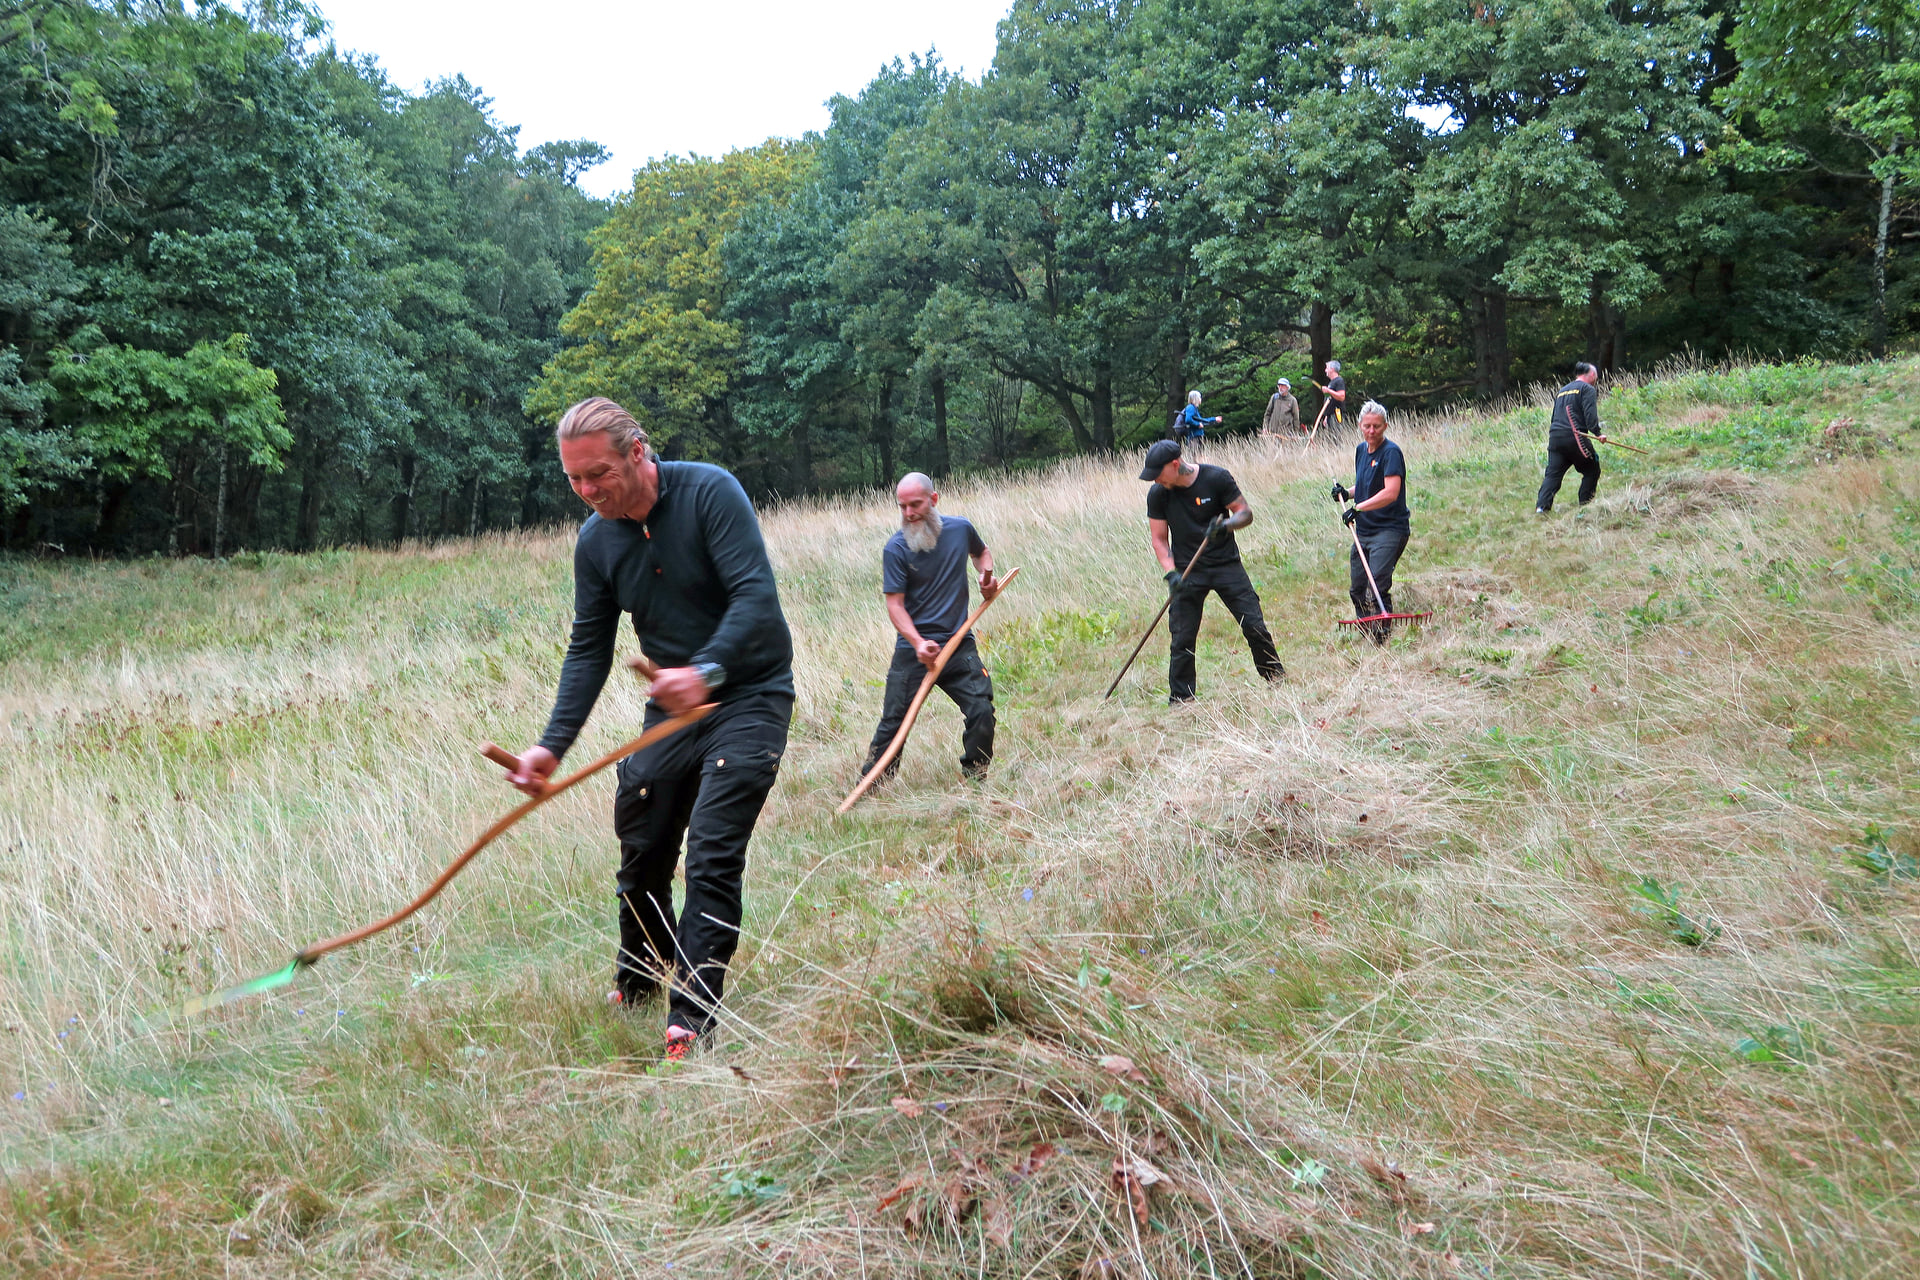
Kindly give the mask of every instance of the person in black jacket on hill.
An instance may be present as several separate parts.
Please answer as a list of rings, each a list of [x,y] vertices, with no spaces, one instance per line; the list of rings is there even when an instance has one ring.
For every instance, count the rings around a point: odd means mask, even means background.
[[[1572,468],[1582,476],[1577,501],[1583,506],[1592,501],[1597,492],[1602,468],[1592,438],[1602,434],[1597,409],[1597,369],[1587,362],[1575,362],[1575,378],[1558,392],[1553,402],[1548,439],[1548,461],[1536,501],[1536,514],[1550,513],[1567,469]]]
[[[1196,686],[1195,652],[1205,598],[1210,591],[1219,595],[1241,628],[1259,674],[1271,683],[1285,674],[1263,616],[1261,603],[1241,561],[1233,533],[1251,524],[1253,514],[1231,474],[1223,468],[1184,459],[1178,445],[1163,441],[1149,447],[1140,479],[1153,482],[1146,495],[1151,547],[1165,573],[1171,595],[1170,610],[1169,703],[1178,704],[1194,701]]]
[[[647,727],[706,703],[719,704],[704,720],[620,762],[613,820],[622,853],[616,882],[619,934],[613,1003],[636,1004],[670,981],[666,1056],[678,1060],[712,1024],[739,934],[747,846],[784,754],[794,698],[791,639],[757,520],[745,492],[731,473],[706,463],[659,461],[634,417],[612,400],[596,397],[570,407],[555,431],[561,461],[574,491],[595,510],[580,529],[574,553],[575,608],[572,632],[549,725],[508,780],[528,793],[539,795],[595,704],[608,675],[622,613],[629,614],[643,649],[657,667],[644,720]],[[685,902],[676,922],[671,883],[685,838]]]

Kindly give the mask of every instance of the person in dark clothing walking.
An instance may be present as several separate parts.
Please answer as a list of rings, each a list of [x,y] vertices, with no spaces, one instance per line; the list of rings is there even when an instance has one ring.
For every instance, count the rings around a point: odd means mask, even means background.
[[[860,775],[864,778],[891,743],[926,672],[933,667],[944,644],[961,628],[968,611],[968,560],[974,565],[983,599],[991,600],[997,593],[992,554],[969,521],[937,510],[939,495],[929,477],[910,472],[895,489],[902,523],[882,549],[882,586],[887,612],[898,634],[886,681],[883,710]],[[969,779],[983,778],[993,754],[995,719],[991,682],[971,633],[958,645],[936,684],[959,708],[964,716],[962,774]],[[900,755],[896,754],[885,773],[889,779],[899,769]]]
[[[1325,418],[1329,407],[1331,408],[1331,419],[1325,423],[1330,430],[1344,423],[1343,409],[1347,399],[1347,384],[1342,374],[1340,362],[1329,360],[1324,367],[1328,382],[1324,384],[1315,383],[1324,396],[1321,417]]]
[[[678,1060],[712,1024],[738,937],[747,846],[784,752],[795,694],[790,636],[755,513],[734,476],[712,464],[659,461],[635,418],[610,399],[578,402],[561,419],[556,432],[561,461],[574,491],[595,510],[580,529],[574,553],[575,617],[549,724],[509,780],[529,794],[540,794],[596,702],[608,675],[622,612],[629,614],[643,649],[658,666],[644,718],[646,727],[709,702],[719,707],[694,725],[620,762],[613,816],[622,854],[616,883],[619,937],[612,1002],[636,1004],[668,982],[667,1057]],[[676,921],[671,884],[685,838],[685,902]]]
[[[1597,493],[1602,467],[1591,438],[1602,434],[1597,408],[1597,369],[1587,362],[1575,362],[1575,378],[1558,392],[1553,403],[1548,439],[1548,461],[1536,501],[1536,514],[1550,513],[1565,474],[1570,467],[1581,475],[1577,501],[1584,507]]]
[[[1149,447],[1140,479],[1153,482],[1146,499],[1151,548],[1165,572],[1170,593],[1169,703],[1192,702],[1196,688],[1195,649],[1207,592],[1216,592],[1240,626],[1260,675],[1271,682],[1285,675],[1266,624],[1258,597],[1240,559],[1233,533],[1250,525],[1253,516],[1232,475],[1223,468],[1183,459],[1178,446],[1164,440]],[[1201,548],[1203,538],[1207,548],[1184,579],[1182,573]]]
[[[1350,596],[1360,618],[1393,611],[1391,591],[1394,570],[1410,538],[1410,521],[1406,495],[1406,465],[1399,446],[1386,438],[1387,418],[1385,407],[1370,400],[1362,406],[1358,424],[1363,440],[1356,447],[1354,484],[1351,491],[1336,482],[1331,492],[1335,501],[1351,501],[1355,504],[1343,513],[1343,523],[1353,527],[1367,556],[1363,566],[1359,547],[1350,551]],[[1366,627],[1374,643],[1384,645],[1392,623],[1384,621]],[[1380,597],[1373,602],[1367,574],[1369,568]]]

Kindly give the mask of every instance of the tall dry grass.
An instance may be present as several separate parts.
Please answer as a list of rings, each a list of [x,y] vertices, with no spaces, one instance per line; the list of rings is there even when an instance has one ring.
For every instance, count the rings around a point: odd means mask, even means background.
[[[146,1016],[186,994],[280,964],[292,947],[402,901],[510,797],[471,746],[538,731],[565,637],[567,537],[214,565],[8,566],[35,626],[0,670],[0,703],[17,765],[0,784],[8,1094],[0,1113],[0,1259],[43,1274],[671,1275],[1902,1276],[1917,1258],[1912,1095],[1920,904],[1910,878],[1866,875],[1833,851],[1883,823],[1893,856],[1913,853],[1915,493],[1900,406],[1915,370],[1900,364],[1866,382],[1894,453],[1744,476],[1680,447],[1617,467],[1585,519],[1531,520],[1536,411],[1403,423],[1417,528],[1401,577],[1435,622],[1380,652],[1331,627],[1347,611],[1343,536],[1324,493],[1347,453],[1219,449],[1257,510],[1243,545],[1290,673],[1268,689],[1220,617],[1202,633],[1200,706],[1164,708],[1164,640],[1149,647],[1112,703],[1100,693],[1160,599],[1134,464],[1076,462],[1039,476],[971,478],[942,497],[1024,573],[983,627],[1001,702],[1000,754],[987,787],[958,784],[958,715],[936,698],[894,786],[837,820],[875,718],[890,636],[877,597],[877,553],[895,518],[883,494],[794,504],[764,514],[798,648],[795,742],[754,849],[745,934],[723,1033],[681,1069],[657,1066],[657,1018],[610,1015],[600,1003],[609,939],[607,792],[543,809],[403,933],[326,961],[284,993],[185,1025]],[[620,740],[639,716],[638,691],[614,681],[580,751]],[[1803,396],[1808,413],[1857,408],[1825,381]],[[1634,892],[1650,876],[1673,909]]]

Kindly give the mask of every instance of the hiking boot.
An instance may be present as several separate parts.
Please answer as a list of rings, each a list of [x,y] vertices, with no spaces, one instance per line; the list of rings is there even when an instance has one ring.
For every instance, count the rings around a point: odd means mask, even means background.
[[[698,1033],[689,1029],[675,1025],[669,1025],[665,1034],[666,1043],[664,1059],[670,1062],[681,1062],[688,1056],[698,1037]]]

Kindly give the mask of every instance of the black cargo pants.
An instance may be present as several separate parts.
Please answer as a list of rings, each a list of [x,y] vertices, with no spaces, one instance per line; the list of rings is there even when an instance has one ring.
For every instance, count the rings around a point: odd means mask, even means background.
[[[1395,567],[1410,539],[1409,531],[1395,529],[1359,535],[1360,546],[1365,548],[1366,560],[1363,566],[1359,549],[1350,549],[1350,596],[1359,618],[1393,611],[1392,586]],[[1391,623],[1384,621],[1363,628],[1378,645],[1386,642]],[[1376,606],[1368,578],[1368,569],[1379,590],[1379,599]]]
[[[1213,569],[1194,568],[1183,581],[1169,607],[1170,647],[1169,670],[1169,702],[1190,701],[1196,694],[1195,650],[1207,593],[1217,594],[1241,628],[1257,670],[1264,679],[1273,680],[1285,674],[1263,615],[1260,600],[1242,564],[1235,563]]]
[[[1568,468],[1576,470],[1582,476],[1577,498],[1581,506],[1589,503],[1596,495],[1602,469],[1595,444],[1587,441],[1576,441],[1571,430],[1550,433],[1546,468],[1536,501],[1536,510],[1550,511]]]
[[[622,851],[616,883],[620,940],[615,969],[616,986],[630,1001],[645,998],[665,979],[671,979],[668,1024],[701,1033],[708,1029],[723,992],[725,973],[737,947],[747,846],[785,750],[793,700],[788,694],[760,694],[722,705],[699,722],[619,763],[614,823]],[[685,896],[677,919],[672,900],[672,877],[685,840]],[[650,705],[644,721],[648,728],[669,716]]]
[[[958,645],[935,685],[958,706],[964,717],[961,766],[963,774],[976,777],[984,773],[993,755],[996,723],[991,680],[979,655],[972,633]],[[887,675],[882,714],[871,741],[862,774],[863,778],[893,739],[928,669],[910,649],[896,645]],[[896,755],[885,775],[890,778],[899,768],[901,755]]]

